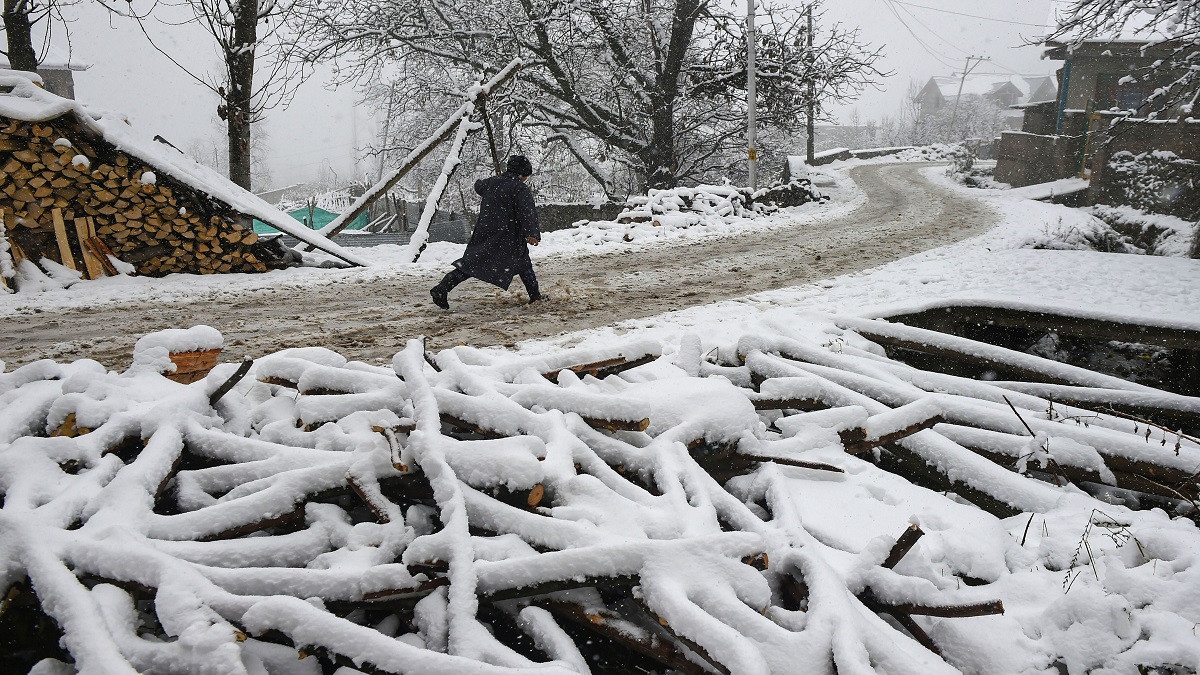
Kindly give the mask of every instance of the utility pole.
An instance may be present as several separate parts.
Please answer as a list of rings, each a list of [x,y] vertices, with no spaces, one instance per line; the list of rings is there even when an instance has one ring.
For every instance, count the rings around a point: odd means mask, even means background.
[[[756,102],[755,41],[755,0],[747,0],[746,36],[747,56],[747,133],[748,155],[748,172],[749,186],[752,192],[757,189]]]
[[[378,170],[376,178],[376,183],[381,182],[385,171],[385,167],[388,148],[390,141],[390,122],[392,117],[396,86],[395,80],[389,86],[385,117],[383,123],[383,131],[381,147],[378,157]]]
[[[966,61],[966,65],[963,72],[956,97],[951,119],[950,126],[951,131],[953,131],[962,90],[965,82],[965,78],[974,68],[984,61],[991,61],[990,57],[967,56]],[[976,62],[973,67],[971,63],[973,59]]]
[[[815,79],[813,69],[815,62],[815,56],[813,52],[813,27],[812,4],[808,5],[807,12],[807,60],[808,94],[807,117],[806,121],[807,129],[806,163],[811,165],[814,160],[815,150]]]

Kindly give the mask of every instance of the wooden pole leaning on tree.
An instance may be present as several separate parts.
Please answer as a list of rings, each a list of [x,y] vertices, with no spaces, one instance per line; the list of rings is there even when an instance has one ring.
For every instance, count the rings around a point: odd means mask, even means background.
[[[330,240],[366,211],[377,200],[383,196],[409,172],[436,148],[455,134],[460,122],[474,113],[478,102],[508,82],[524,64],[521,58],[515,58],[487,82],[470,89],[466,100],[460,108],[449,116],[436,131],[407,155],[397,168],[388,173],[376,184],[359,197],[349,209],[317,232]],[[300,245],[299,250],[312,250],[311,245]]]

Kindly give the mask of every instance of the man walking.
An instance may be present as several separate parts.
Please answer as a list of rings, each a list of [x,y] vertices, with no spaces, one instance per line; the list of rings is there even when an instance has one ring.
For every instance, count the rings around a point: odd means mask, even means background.
[[[479,216],[463,257],[453,263],[454,267],[430,293],[435,305],[449,310],[448,293],[461,283],[473,277],[507,290],[514,275],[519,275],[526,288],[531,303],[542,299],[529,254],[528,245],[537,246],[540,242],[539,222],[532,194],[525,182],[534,171],[530,162],[525,156],[515,155],[508,159],[505,174],[475,181],[474,188],[481,197]]]

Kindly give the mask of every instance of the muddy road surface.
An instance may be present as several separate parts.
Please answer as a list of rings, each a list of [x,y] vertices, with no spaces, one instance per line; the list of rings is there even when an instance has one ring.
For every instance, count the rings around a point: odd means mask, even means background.
[[[809,282],[869,268],[980,233],[992,225],[995,216],[982,202],[933,184],[920,175],[921,164],[885,164],[856,167],[850,174],[868,198],[862,207],[834,220],[694,243],[654,246],[639,252],[546,258],[534,263],[549,301],[528,307],[518,279],[508,294],[472,279],[451,294],[450,312],[433,307],[427,291],[441,275],[403,276],[370,284],[333,282],[324,286],[248,292],[235,297],[179,303],[139,301],[81,309],[50,310],[4,318],[0,330],[0,356],[10,369],[40,358],[71,360],[88,357],[115,368],[127,366],[136,338],[162,328],[209,324],[224,333],[227,356],[260,356],[286,347],[324,345],[351,358],[375,363],[387,361],[411,338],[423,335],[434,350],[458,344],[509,345],[524,339],[544,337]]]

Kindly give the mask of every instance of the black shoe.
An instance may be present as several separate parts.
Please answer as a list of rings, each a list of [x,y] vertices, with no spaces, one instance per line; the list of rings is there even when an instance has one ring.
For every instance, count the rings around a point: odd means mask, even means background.
[[[434,304],[442,309],[447,310],[449,309],[448,298],[448,292],[437,286],[436,286],[429,291]]]
[[[529,305],[539,301],[545,301],[545,297],[539,293],[530,296],[529,301]]]

